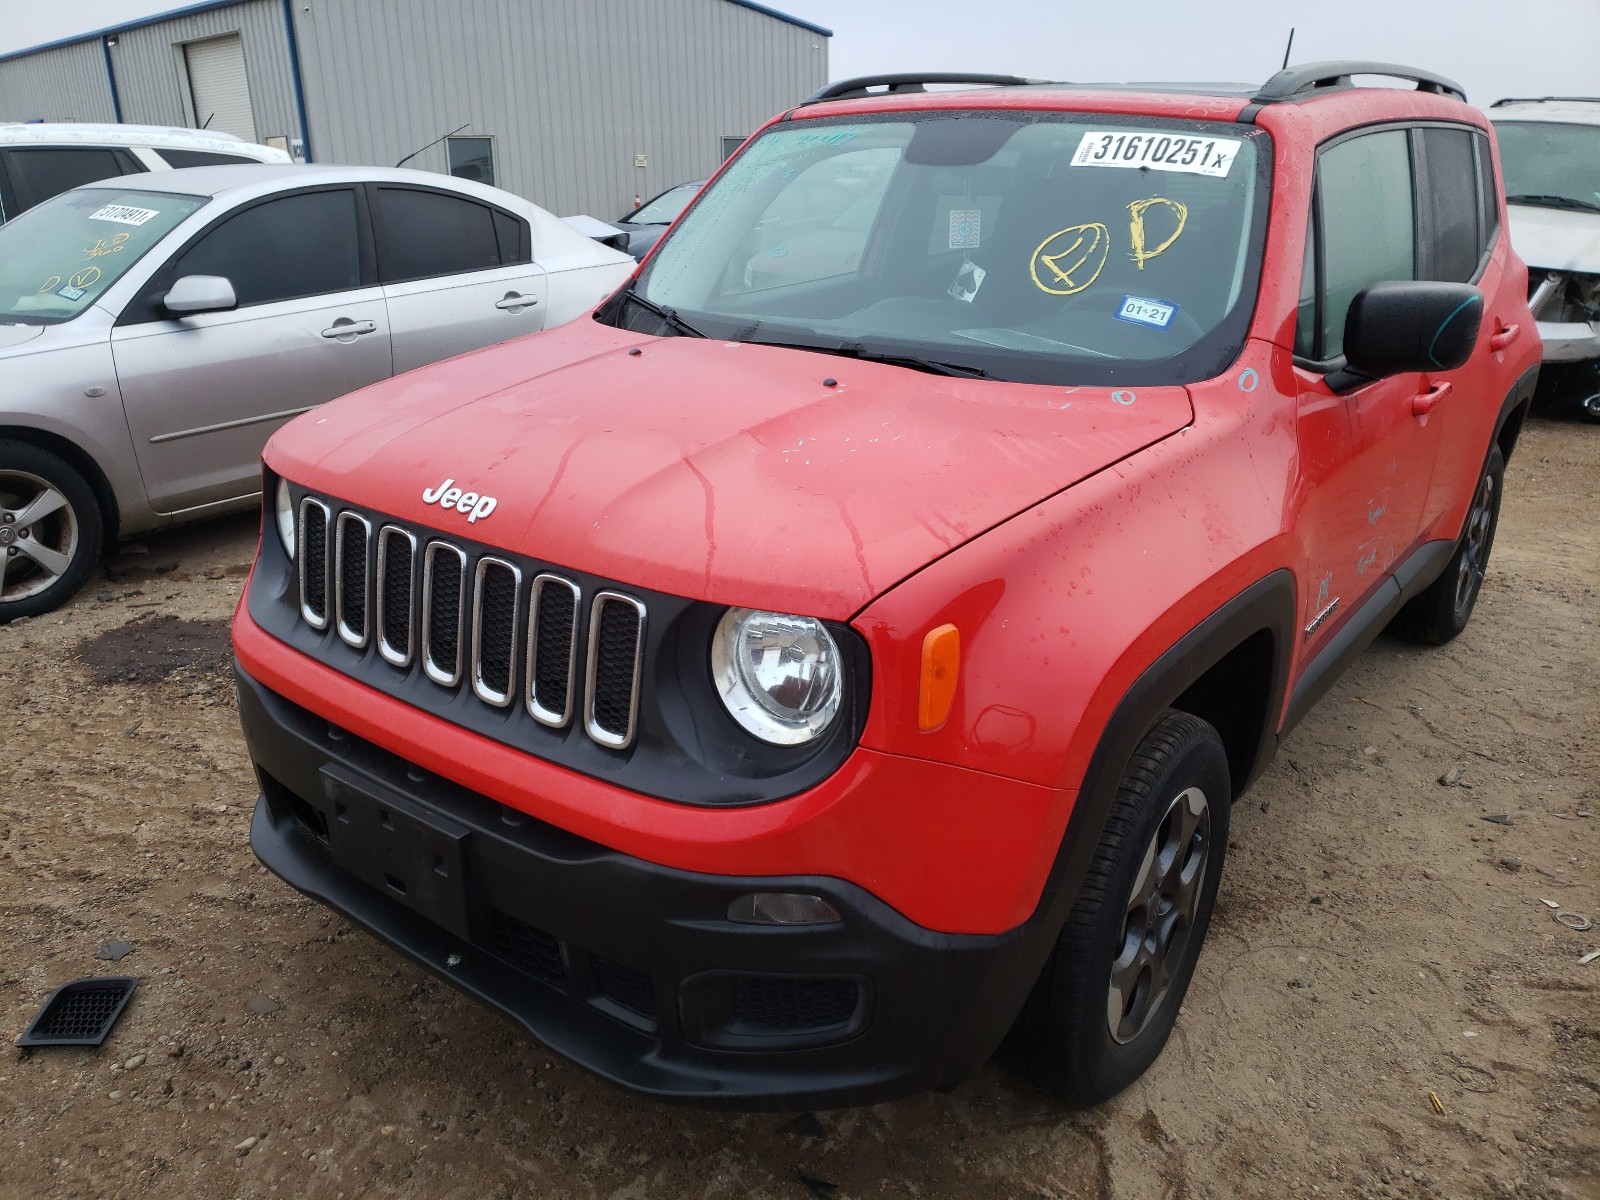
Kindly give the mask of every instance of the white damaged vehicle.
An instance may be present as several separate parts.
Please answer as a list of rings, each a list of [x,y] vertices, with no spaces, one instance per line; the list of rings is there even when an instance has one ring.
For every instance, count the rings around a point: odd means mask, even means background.
[[[1500,100],[1491,111],[1500,147],[1513,245],[1529,268],[1530,306],[1544,345],[1542,381],[1573,398],[1584,418],[1600,423],[1600,98],[1553,98]]]

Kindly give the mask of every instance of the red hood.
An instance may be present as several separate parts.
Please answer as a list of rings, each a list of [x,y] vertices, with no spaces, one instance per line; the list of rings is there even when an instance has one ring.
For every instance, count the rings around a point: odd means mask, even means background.
[[[966,380],[807,352],[681,337],[646,338],[581,319],[562,328],[419,370],[331,403],[286,425],[270,442],[266,456],[271,468],[314,490],[548,562],[687,597],[843,619],[920,567],[1035,502],[1190,424],[1193,412],[1184,388],[1079,389]],[[422,500],[447,479],[496,503],[480,521]]]

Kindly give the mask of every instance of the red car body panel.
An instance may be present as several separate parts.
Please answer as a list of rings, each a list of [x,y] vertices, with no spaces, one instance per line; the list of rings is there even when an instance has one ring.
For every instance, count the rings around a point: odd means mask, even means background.
[[[466,517],[443,517],[421,494],[446,479],[497,500],[497,508],[470,532],[507,547],[535,548],[548,561],[692,598],[845,620],[901,579],[1016,512],[1189,424],[1193,412],[1182,387],[1129,391],[1000,386],[781,348],[680,338],[644,338],[585,320],[552,331],[502,361],[520,364],[523,379],[485,387],[483,356],[473,354],[397,380],[384,390],[379,420],[369,392],[358,392],[292,424],[274,438],[265,461],[280,474],[333,494],[385,495],[390,514],[405,520],[467,526]]]

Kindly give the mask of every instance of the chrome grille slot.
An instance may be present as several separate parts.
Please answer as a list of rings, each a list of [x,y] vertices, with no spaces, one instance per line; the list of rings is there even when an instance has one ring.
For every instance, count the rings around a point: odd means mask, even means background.
[[[529,615],[528,656],[526,671],[526,700],[528,711],[535,720],[555,728],[566,727],[573,713],[578,647],[578,613],[582,594],[577,585],[559,576],[541,573],[533,581]]]
[[[307,497],[300,505],[298,540],[299,557],[300,613],[307,624],[318,631],[325,630],[328,624],[328,534],[329,510],[323,503]]]
[[[417,540],[413,534],[390,524],[382,528],[378,534],[376,620],[378,649],[384,660],[397,667],[408,668],[413,660],[414,582]]]
[[[474,693],[487,703],[500,707],[510,704],[513,697],[513,682],[521,573],[514,565],[501,559],[487,556],[479,559],[475,573],[472,612],[472,684]]]
[[[346,510],[337,518],[335,564],[335,595],[338,633],[343,641],[355,648],[364,648],[369,641],[368,600],[368,566],[371,537],[371,525],[363,516]]]
[[[456,546],[440,541],[428,543],[424,557],[423,594],[423,646],[424,668],[429,678],[442,686],[453,687],[460,683],[462,674],[461,652],[463,612],[466,598],[466,554]]]
[[[586,696],[585,727],[590,737],[600,744],[615,749],[627,748],[635,738],[646,611],[644,605],[632,597],[611,590],[597,594],[591,607],[585,689]]]

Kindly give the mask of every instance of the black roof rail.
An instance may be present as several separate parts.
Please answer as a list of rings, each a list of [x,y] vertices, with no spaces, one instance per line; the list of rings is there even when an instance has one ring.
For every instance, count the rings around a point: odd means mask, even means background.
[[[858,98],[874,95],[887,95],[926,92],[926,84],[970,84],[1004,86],[1023,86],[1045,84],[1053,81],[997,74],[914,72],[863,76],[836,81],[825,86],[801,102],[802,106],[834,100]],[[868,89],[883,87],[885,91],[876,93]]]
[[[1499,107],[1511,104],[1553,102],[1573,102],[1600,103],[1600,97],[1574,96],[1545,96],[1541,97],[1508,97],[1497,100],[1489,107]]]
[[[1251,98],[1257,104],[1269,104],[1306,98],[1324,91],[1353,87],[1352,75],[1375,75],[1415,82],[1419,91],[1445,95],[1464,101],[1466,97],[1463,86],[1444,77],[1414,68],[1388,63],[1351,60],[1334,60],[1299,65],[1282,70],[1266,82]]]

